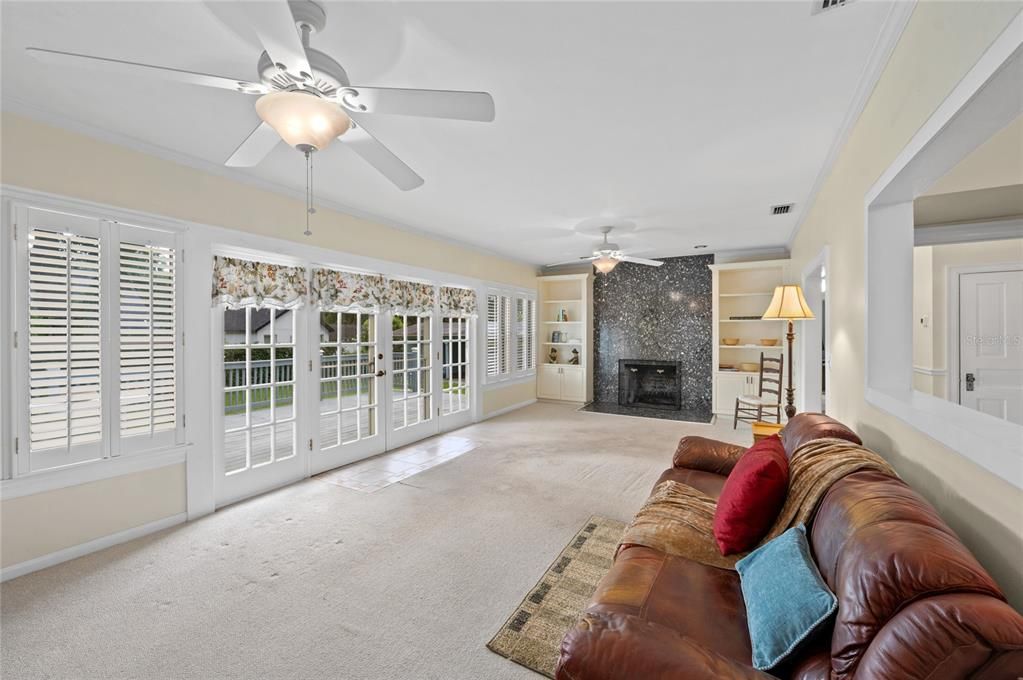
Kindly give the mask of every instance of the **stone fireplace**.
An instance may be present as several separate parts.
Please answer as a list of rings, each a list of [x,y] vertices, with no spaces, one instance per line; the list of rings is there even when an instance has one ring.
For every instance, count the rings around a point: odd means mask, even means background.
[[[681,410],[681,383],[682,371],[681,362],[651,360],[619,359],[618,398],[618,405],[673,410]]]

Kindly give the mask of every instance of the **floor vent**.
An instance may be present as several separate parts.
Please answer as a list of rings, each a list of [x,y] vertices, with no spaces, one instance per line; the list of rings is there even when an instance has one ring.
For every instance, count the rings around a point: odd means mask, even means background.
[[[785,204],[772,206],[771,211],[771,215],[780,215],[789,214],[792,210],[795,204]]]
[[[854,1],[855,0],[813,0],[811,7],[811,14],[817,14],[844,6]]]

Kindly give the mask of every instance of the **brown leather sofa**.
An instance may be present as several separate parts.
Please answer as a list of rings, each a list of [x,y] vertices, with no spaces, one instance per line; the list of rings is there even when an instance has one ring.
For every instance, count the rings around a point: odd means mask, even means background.
[[[642,546],[624,546],[577,625],[564,636],[556,677],[560,680],[727,678],[870,679],[933,679],[976,678],[1014,680],[1023,677],[1023,618],[1006,603],[1001,590],[928,503],[901,481],[870,470],[852,473],[833,485],[820,503],[808,534],[818,567],[840,602],[835,622],[801,647],[795,659],[768,674],[753,669],[743,598],[737,573],[704,565]],[[657,480],[674,479],[718,497],[726,477],[746,448],[699,437],[682,438],[670,469]],[[820,414],[801,414],[790,420],[780,435],[788,456],[803,443],[821,437],[840,437],[859,443],[859,438],[841,423]]]

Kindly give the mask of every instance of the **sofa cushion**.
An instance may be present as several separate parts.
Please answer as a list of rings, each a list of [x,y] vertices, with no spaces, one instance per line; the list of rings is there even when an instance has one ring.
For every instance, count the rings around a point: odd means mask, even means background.
[[[689,485],[715,499],[719,497],[726,480],[725,476],[699,470],[680,468],[670,468],[663,473],[654,485],[654,489],[663,482],[669,480]]]
[[[953,593],[975,593],[1002,600],[1004,596],[994,581],[927,502],[901,480],[873,471],[861,471],[849,475],[834,484],[821,502],[811,531],[811,540],[822,575],[839,599],[839,609],[832,640],[832,669],[834,678],[858,676],[857,666],[881,629],[902,610],[917,600]]]
[[[779,436],[773,435],[759,441],[739,459],[726,481],[718,499],[713,522],[714,535],[721,553],[727,555],[746,551],[754,547],[765,535],[772,525],[785,500],[788,487],[788,463]]]
[[[800,413],[788,421],[779,434],[786,453],[789,458],[802,445],[812,440],[824,438],[835,438],[844,439],[859,445],[863,442],[853,431],[839,421],[820,413]]]
[[[750,664],[751,650],[739,578],[737,572],[712,567],[642,546],[631,546],[622,550],[611,569],[600,582],[591,600],[587,612],[627,614],[637,616],[676,632],[708,650],[746,666]]]
[[[785,660],[824,623],[834,614],[838,606],[836,597],[826,586],[811,556],[804,525],[799,525],[786,531],[736,563],[746,607],[753,653],[753,666],[759,670],[770,670]]]

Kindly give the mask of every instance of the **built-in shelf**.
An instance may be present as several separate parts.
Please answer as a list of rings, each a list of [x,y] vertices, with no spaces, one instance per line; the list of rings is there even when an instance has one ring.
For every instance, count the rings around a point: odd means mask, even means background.
[[[578,364],[558,363],[551,363],[547,362],[540,365],[543,366],[555,366],[563,368],[582,369],[582,366]]]
[[[576,303],[583,302],[579,299],[559,299],[557,300],[544,300],[543,303],[546,304],[555,304]]]
[[[582,321],[544,321],[541,323],[548,324],[582,324]]]
[[[540,338],[561,337],[562,342],[538,341],[536,394],[539,399],[571,402],[577,404],[589,402],[593,397],[593,335],[592,268],[587,268],[587,273],[544,276],[536,278],[540,302],[537,317]],[[558,354],[555,363],[548,363],[551,351]],[[568,363],[570,359],[578,360],[578,364]]]
[[[547,346],[566,346],[570,345],[575,346],[580,346],[584,343],[581,341],[579,342],[557,342],[559,343],[551,342],[541,342],[540,344]]]
[[[784,320],[778,319],[719,319],[720,323],[776,323]]]
[[[718,346],[723,349],[754,349],[777,350],[783,349],[782,345],[772,345],[774,346],[752,344],[740,345],[722,345]]]
[[[737,293],[720,293],[718,297],[738,297],[761,296],[773,296],[773,291],[769,292],[759,292]]]

